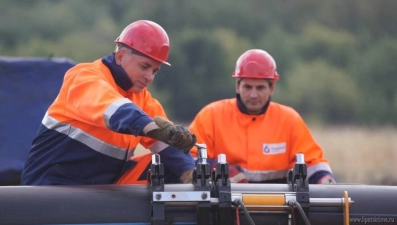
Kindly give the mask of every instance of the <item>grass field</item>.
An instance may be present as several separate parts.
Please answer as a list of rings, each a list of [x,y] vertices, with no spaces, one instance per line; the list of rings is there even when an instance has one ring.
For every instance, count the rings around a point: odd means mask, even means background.
[[[368,128],[347,126],[345,127],[339,126],[337,127],[310,127],[314,137],[318,143],[322,146],[325,156],[329,160],[334,173],[337,177],[339,183],[353,183],[393,185],[397,185],[397,175],[394,165],[397,161],[397,128],[390,127]],[[137,149],[136,153],[140,154],[147,151],[141,147]]]
[[[311,128],[314,137],[323,148],[325,156],[329,159],[333,170],[337,177],[339,182],[345,182],[372,184],[397,185],[397,175],[394,168],[394,164],[397,163],[397,129],[392,127],[371,128],[353,127],[338,127],[316,128]]]

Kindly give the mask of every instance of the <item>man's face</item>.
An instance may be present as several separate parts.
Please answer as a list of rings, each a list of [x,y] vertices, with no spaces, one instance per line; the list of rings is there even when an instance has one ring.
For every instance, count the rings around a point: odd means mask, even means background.
[[[150,58],[143,56],[137,55],[132,53],[130,49],[126,48],[120,48],[116,53],[116,63],[122,67],[130,79],[133,83],[133,86],[127,91],[134,93],[139,93],[151,83],[154,79],[155,75],[160,69],[161,63]]]
[[[268,82],[264,79],[242,78],[240,82],[236,81],[236,91],[240,96],[243,103],[248,110],[249,114],[255,114],[259,113],[266,103],[269,98],[274,92],[274,83],[271,87]]]

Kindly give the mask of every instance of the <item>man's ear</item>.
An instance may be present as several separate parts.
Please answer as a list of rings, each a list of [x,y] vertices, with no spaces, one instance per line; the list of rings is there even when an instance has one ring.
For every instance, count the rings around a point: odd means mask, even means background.
[[[276,83],[273,83],[270,87],[271,92],[270,95],[272,96],[273,95],[275,91],[275,87]]]
[[[240,83],[238,79],[236,79],[236,83],[235,87],[236,89],[236,93],[239,94],[239,87]]]
[[[115,61],[117,65],[121,65],[121,61],[125,53],[123,49],[118,49],[115,53]]]

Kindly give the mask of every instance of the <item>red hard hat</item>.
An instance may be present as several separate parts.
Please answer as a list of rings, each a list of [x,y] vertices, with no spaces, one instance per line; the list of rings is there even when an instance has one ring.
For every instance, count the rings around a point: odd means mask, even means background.
[[[272,79],[276,81],[280,78],[276,70],[276,64],[272,56],[263,50],[257,49],[251,49],[242,54],[238,59],[236,63],[235,71],[231,76],[238,78],[257,78]]]
[[[130,24],[122,31],[120,35],[115,41],[117,43],[121,43],[144,54],[153,59],[164,64],[171,65],[167,62],[170,48],[169,45],[169,39],[167,34],[165,30],[159,25],[151,21],[145,20],[140,20]]]

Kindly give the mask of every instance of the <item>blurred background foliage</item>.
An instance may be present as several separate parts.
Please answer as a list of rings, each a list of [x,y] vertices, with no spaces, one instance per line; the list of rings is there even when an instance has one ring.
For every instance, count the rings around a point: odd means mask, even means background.
[[[330,1],[306,0],[199,0],[83,0],[0,0],[0,55],[13,56],[68,57],[77,62],[92,61],[113,51],[114,41],[124,27],[135,20],[146,19],[155,21],[167,30],[171,42],[170,67],[163,66],[150,89],[153,95],[161,101],[171,119],[189,123],[204,105],[212,101],[235,96],[235,80],[231,77],[237,57],[250,48],[260,48],[266,50],[275,58],[281,78],[277,85],[273,100],[294,107],[309,122],[322,124],[397,125],[397,17],[395,12],[397,0],[334,0]]]

